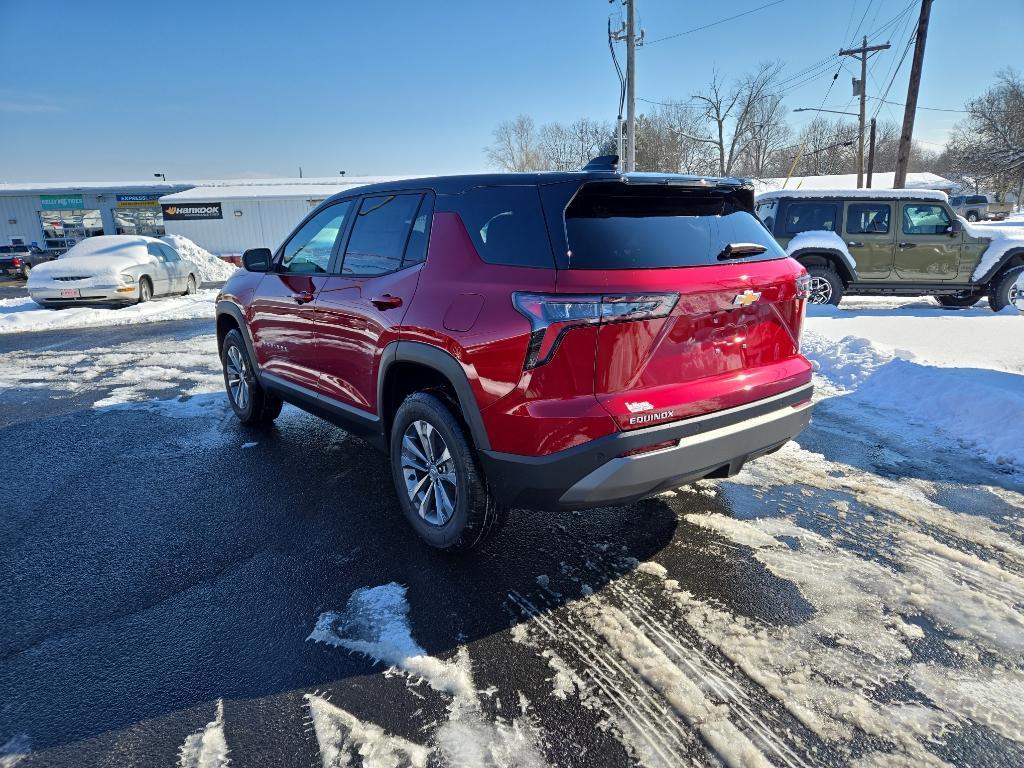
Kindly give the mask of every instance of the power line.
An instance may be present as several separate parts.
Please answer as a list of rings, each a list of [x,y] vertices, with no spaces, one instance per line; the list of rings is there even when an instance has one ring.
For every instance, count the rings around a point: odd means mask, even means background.
[[[773,1],[741,13],[706,24],[701,26],[686,30],[682,32],[648,41],[646,41],[646,45],[650,45],[656,43],[684,36],[716,26],[748,15],[756,12],[785,2],[785,0],[773,0]]]

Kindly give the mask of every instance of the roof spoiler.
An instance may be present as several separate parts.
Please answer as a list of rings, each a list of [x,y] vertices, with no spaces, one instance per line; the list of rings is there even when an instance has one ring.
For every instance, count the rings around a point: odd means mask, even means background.
[[[596,157],[592,159],[581,169],[586,172],[597,171],[609,171],[614,172],[618,170],[619,155],[612,154]]]

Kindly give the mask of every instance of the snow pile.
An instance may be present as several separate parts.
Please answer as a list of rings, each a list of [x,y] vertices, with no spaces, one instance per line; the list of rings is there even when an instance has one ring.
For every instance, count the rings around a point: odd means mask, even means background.
[[[811,249],[822,249],[835,251],[841,254],[851,269],[856,270],[856,261],[850,253],[844,241],[835,232],[826,230],[808,230],[797,234],[789,242],[786,249],[787,255],[791,255],[800,250]]]
[[[856,409],[858,418],[908,422],[904,428],[917,429],[930,436],[937,432],[944,433],[997,464],[1024,471],[1024,442],[1017,431],[1008,425],[1007,420],[1011,414],[1024,414],[1024,378],[1020,374],[981,369],[928,366],[900,358],[876,346],[866,339],[848,336],[836,342],[807,330],[802,338],[802,351],[811,361],[819,374],[834,384],[853,391],[841,403],[846,410]]]
[[[188,296],[163,298],[153,301],[120,308],[111,308],[99,306],[71,306],[59,309],[43,308],[27,297],[0,300],[0,334],[34,331],[44,331],[86,327],[129,325],[171,320],[213,319],[215,312],[214,308],[217,291],[210,289]]]
[[[217,282],[225,281],[233,275],[237,268],[207,251],[189,239],[178,234],[164,235],[163,240],[174,248],[182,259],[194,266],[200,283]]]
[[[226,768],[230,763],[228,756],[229,751],[224,734],[224,717],[223,700],[218,700],[215,719],[207,724],[205,728],[187,737],[179,751],[179,768]]]
[[[1009,250],[1016,248],[1024,248],[1024,228],[1013,225],[993,225],[977,226],[970,223],[961,217],[957,217],[969,235],[975,237],[990,238],[991,242],[984,251],[980,260],[972,274],[971,281],[978,281],[987,274]]]

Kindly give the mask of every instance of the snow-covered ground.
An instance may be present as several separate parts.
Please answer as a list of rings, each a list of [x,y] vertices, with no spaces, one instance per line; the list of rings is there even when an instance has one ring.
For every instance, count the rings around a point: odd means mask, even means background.
[[[815,365],[826,396],[846,395],[843,405],[868,421],[891,421],[896,417],[926,437],[943,435],[1005,468],[1024,472],[1024,441],[1014,426],[1024,415],[1024,345],[1019,341],[1024,330],[1024,317],[1011,307],[995,315],[984,304],[967,310],[943,310],[929,299],[869,298],[851,297],[838,307],[810,307],[802,349]]]
[[[0,334],[106,326],[130,325],[171,320],[210,319],[214,318],[215,289],[203,289],[192,295],[175,297],[162,297],[146,303],[117,308],[97,306],[86,306],[51,309],[41,307],[28,297],[0,299]]]

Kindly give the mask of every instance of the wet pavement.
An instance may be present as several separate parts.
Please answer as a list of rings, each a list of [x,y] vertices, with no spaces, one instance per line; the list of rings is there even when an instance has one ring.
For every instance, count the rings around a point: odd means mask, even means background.
[[[401,519],[384,458],[355,437],[288,406],[271,429],[251,430],[237,424],[218,391],[212,324],[192,321],[0,337],[0,454],[8,460],[0,485],[0,766],[290,765],[772,765],[922,764],[1024,765],[1020,718],[1024,640],[1024,483],[945,443],[903,443],[899,428],[868,430],[837,396],[819,403],[811,427],[797,442],[729,481],[702,482],[636,505],[577,513],[519,512],[482,552],[455,558],[425,548]],[[400,608],[367,615],[353,595],[394,584]],[[408,630],[421,661],[395,654],[389,641]]]

